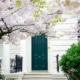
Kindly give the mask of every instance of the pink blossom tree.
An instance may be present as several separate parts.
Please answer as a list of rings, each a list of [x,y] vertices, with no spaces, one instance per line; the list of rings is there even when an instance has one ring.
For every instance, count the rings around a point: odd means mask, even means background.
[[[78,0],[70,1],[72,0],[30,0],[32,1],[26,0],[0,0],[0,40],[4,40],[7,39],[12,42],[18,39],[19,38],[25,38],[25,35],[22,34],[25,33],[28,35],[32,36],[37,35],[43,33],[47,34],[46,35],[46,36],[56,38],[54,37],[59,37],[59,35],[61,35],[65,33],[66,34],[75,33],[75,32],[77,29],[73,32],[62,32],[62,33],[57,35],[57,31],[58,32],[55,28],[55,25],[62,23],[63,24],[66,20],[70,18],[74,18],[77,17],[78,19],[80,12],[80,1]],[[71,16],[63,16],[68,14]],[[75,2],[76,6],[74,4]]]

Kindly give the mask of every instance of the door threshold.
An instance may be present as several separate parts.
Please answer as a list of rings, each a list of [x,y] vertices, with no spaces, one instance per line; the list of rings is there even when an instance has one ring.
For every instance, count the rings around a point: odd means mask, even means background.
[[[32,74],[39,73],[44,73],[42,74],[46,73],[49,73],[48,70],[33,70],[29,73],[34,73]]]
[[[48,72],[48,70],[32,70],[32,72],[38,72],[36,71],[41,72]]]

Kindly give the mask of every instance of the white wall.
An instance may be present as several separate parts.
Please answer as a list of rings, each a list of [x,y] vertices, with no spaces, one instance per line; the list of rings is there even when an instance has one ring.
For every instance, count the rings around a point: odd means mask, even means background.
[[[76,30],[72,27],[76,26],[77,19],[70,19],[65,22],[66,23],[56,25],[55,29],[58,33],[59,35],[64,33],[64,36],[63,34],[62,36],[55,39],[55,38],[50,40],[50,49],[51,59],[52,69],[52,73],[56,73],[57,72],[56,67],[57,66],[56,61],[56,56],[58,53],[60,57],[61,56],[66,53],[64,52],[69,48],[71,44],[76,43],[78,42],[77,38],[77,34],[75,37],[74,34],[70,35],[69,33],[74,31]],[[65,35],[64,31],[65,32],[67,33]],[[74,36],[73,38],[71,37]],[[65,14],[65,16],[66,16],[66,15]]]
[[[20,55],[20,41],[18,41],[17,44],[12,44],[11,42],[10,47],[10,58],[14,58],[16,54],[17,55]]]
[[[69,37],[71,36],[65,35],[64,36],[59,38],[53,39],[55,38],[52,39],[48,38],[48,71],[51,73],[56,73],[57,72],[56,67],[56,56],[58,53],[60,57],[62,55],[66,53],[64,52],[69,48],[72,43],[76,43],[77,41],[77,37],[71,38]],[[32,54],[31,49],[31,37],[28,37],[26,40],[26,67],[27,65],[26,69],[27,67],[26,72],[31,72],[31,52]],[[71,20],[70,20],[65,23],[64,24],[60,24],[55,27],[55,31],[56,29],[59,33],[58,34],[61,32],[68,31],[74,31],[74,28],[73,29],[72,26],[74,27],[74,25],[76,25],[72,23],[70,24],[66,23],[69,22],[71,22],[69,21],[73,22],[75,21],[73,20],[74,21]],[[10,57],[13,58],[14,58],[16,54],[19,54],[20,56],[20,41],[18,41],[17,45],[11,44],[10,45]],[[2,53],[2,47],[1,46],[3,45],[0,44],[0,50],[1,48],[0,53]],[[76,20],[75,22],[76,24]],[[24,48],[23,49],[24,51]]]
[[[3,58],[2,62],[1,69],[2,74],[9,73],[10,71],[10,44],[8,44],[5,42],[3,42],[3,53],[2,60]]]
[[[65,51],[69,48],[72,43],[76,43],[77,41],[77,39],[76,38],[72,39],[66,38],[61,39],[63,38],[59,39],[49,39],[48,37],[48,71],[51,73],[56,73],[57,72],[56,69],[56,64],[57,66],[56,61],[56,56],[58,53],[60,57],[61,55],[65,54]],[[26,68],[27,68],[25,72],[28,72],[26,73],[31,72],[31,52],[32,54],[31,49],[31,37],[28,37],[26,40],[26,46],[27,44],[26,51]],[[11,45],[10,49],[11,57],[13,57],[15,56],[13,55],[20,54],[20,44],[16,45]],[[23,49],[24,51],[24,48]]]
[[[3,43],[0,43],[0,59],[2,57],[3,53]]]
[[[52,73],[56,73],[57,72],[56,69],[56,64],[57,66],[56,61],[56,56],[58,53],[61,58],[61,55],[65,54],[65,51],[69,48],[71,44],[76,43],[78,41],[75,39],[58,39],[60,40],[57,39],[55,40],[51,40],[50,43],[50,49],[51,59],[52,69]]]
[[[31,37],[32,36],[28,37],[26,41],[28,42],[26,42],[27,48],[26,46],[27,51],[26,55],[27,61],[26,59],[27,63],[27,68],[26,66],[27,70],[27,74],[29,72],[31,72],[31,52],[32,54],[31,47]]]

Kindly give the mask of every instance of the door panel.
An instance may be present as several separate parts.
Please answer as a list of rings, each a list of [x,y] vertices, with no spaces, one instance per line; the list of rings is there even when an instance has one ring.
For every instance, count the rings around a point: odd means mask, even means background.
[[[44,34],[40,35],[37,36],[33,37],[32,38],[32,70],[47,70],[48,68],[47,63],[48,65],[47,56],[47,39]]]

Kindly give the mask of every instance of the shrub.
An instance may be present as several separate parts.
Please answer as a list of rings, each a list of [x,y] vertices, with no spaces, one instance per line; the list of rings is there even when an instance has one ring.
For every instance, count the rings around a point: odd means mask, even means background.
[[[2,76],[0,72],[0,79],[2,79]]]
[[[71,79],[69,80],[80,80],[80,42],[76,43],[78,44],[72,44],[71,46],[61,58],[59,63],[61,67],[62,70],[66,75],[67,76]]]

